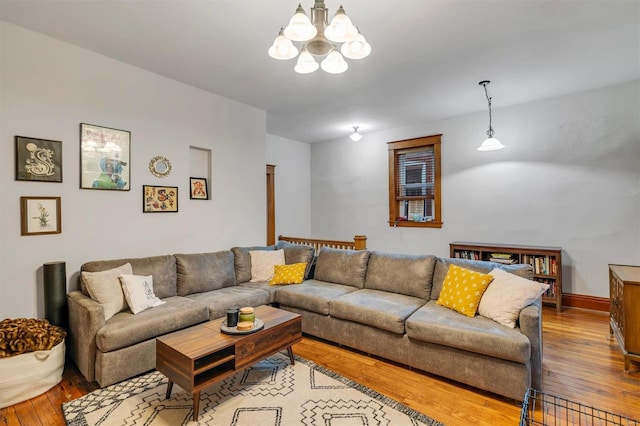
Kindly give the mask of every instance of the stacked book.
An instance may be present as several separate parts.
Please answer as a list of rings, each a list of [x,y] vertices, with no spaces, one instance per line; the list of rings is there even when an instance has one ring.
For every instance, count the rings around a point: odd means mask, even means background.
[[[511,254],[497,253],[492,253],[490,259],[488,259],[492,262],[495,262],[505,264],[514,264],[517,262],[516,259],[513,259]]]

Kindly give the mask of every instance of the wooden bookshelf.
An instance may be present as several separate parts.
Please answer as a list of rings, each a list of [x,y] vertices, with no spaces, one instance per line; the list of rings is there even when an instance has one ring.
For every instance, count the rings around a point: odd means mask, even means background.
[[[492,261],[497,263],[512,264],[519,263],[532,265],[534,272],[534,280],[549,284],[549,290],[542,296],[542,302],[549,305],[554,305],[559,313],[562,309],[562,247],[518,245],[506,245],[489,243],[457,242],[450,243],[450,257],[474,260]]]

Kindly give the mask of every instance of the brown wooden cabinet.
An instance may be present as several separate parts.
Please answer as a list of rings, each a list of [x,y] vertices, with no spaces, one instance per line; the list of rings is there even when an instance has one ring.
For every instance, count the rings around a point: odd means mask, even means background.
[[[519,245],[505,245],[489,243],[457,242],[450,243],[450,257],[477,260],[490,261],[507,264],[516,263],[531,264],[534,270],[534,280],[548,284],[550,289],[541,297],[543,303],[555,306],[559,313],[562,309],[562,247]]]
[[[610,333],[615,335],[624,355],[624,371],[629,372],[631,360],[640,361],[640,266],[613,265],[609,264],[610,297]]]

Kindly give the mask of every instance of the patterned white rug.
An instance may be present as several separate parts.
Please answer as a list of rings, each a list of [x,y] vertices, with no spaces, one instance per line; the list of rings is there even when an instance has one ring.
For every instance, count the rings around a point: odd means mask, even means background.
[[[89,425],[154,425],[278,426],[301,425],[336,426],[359,425],[365,426],[384,425],[443,425],[438,422],[402,404],[298,356],[295,365],[291,366],[288,356],[281,352],[212,386],[201,393],[200,411],[197,423],[192,421],[192,396],[175,384],[170,399],[165,399],[167,380],[165,376],[156,371],[92,392],[76,400],[63,404],[63,411],[67,424],[72,426]]]

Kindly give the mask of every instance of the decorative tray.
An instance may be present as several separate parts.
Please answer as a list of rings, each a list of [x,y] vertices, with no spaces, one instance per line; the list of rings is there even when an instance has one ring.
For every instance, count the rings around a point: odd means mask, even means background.
[[[250,334],[258,331],[264,328],[264,322],[256,317],[253,328],[248,330],[237,330],[237,327],[227,327],[225,319],[221,325],[221,332],[228,334],[239,335],[246,334]]]

